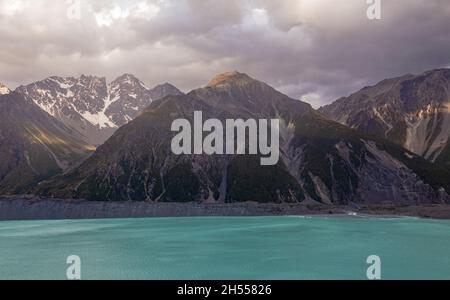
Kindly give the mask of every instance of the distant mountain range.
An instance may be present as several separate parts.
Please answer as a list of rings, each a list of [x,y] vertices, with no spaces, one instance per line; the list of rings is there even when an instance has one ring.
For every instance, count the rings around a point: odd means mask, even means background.
[[[121,126],[134,119],[153,101],[170,94],[177,95],[182,94],[177,88],[167,83],[150,89],[133,75],[126,74],[107,84],[105,78],[86,76],[75,78],[50,77],[41,81],[19,87],[13,92],[4,85],[0,85],[0,141],[0,194],[23,193],[43,180],[66,171],[84,160],[100,145],[105,141]]]
[[[208,85],[185,94],[168,84],[150,89],[132,75],[123,75],[109,84],[102,78],[83,76],[79,79],[52,77],[37,83],[20,87],[14,92],[0,97],[0,113],[5,115],[0,122],[1,152],[10,153],[0,160],[0,193],[28,192],[51,197],[112,201],[127,200],[165,202],[224,202],[321,203],[343,205],[355,203],[373,203],[424,204],[450,202],[450,170],[443,164],[432,163],[445,157],[445,145],[436,148],[436,140],[444,141],[446,115],[441,113],[447,103],[443,97],[448,70],[437,70],[418,76],[409,75],[395,80],[387,80],[376,87],[366,88],[352,96],[316,111],[309,104],[290,98],[264,83],[239,72],[224,73],[213,78]],[[267,119],[278,118],[281,122],[281,160],[276,166],[260,166],[258,156],[214,155],[174,155],[171,150],[171,125],[173,120],[180,118],[192,120],[195,111],[202,111],[205,119]],[[404,119],[416,109],[420,111],[432,104],[438,109],[433,121],[428,121],[427,129],[438,138],[428,138],[429,150],[422,152],[413,147],[404,148],[412,135],[422,131],[409,129],[407,121],[412,123],[414,119]],[[17,164],[22,166],[31,177],[25,177],[19,188],[14,185],[15,179],[7,180]],[[28,126],[42,128],[48,138],[42,139],[40,134],[28,134]],[[38,166],[29,153],[41,153],[47,160]],[[91,156],[90,151],[96,140],[100,145]],[[31,124],[23,129],[26,120],[32,120]],[[71,145],[60,152],[60,145]],[[47,172],[41,172],[47,165],[51,166]],[[419,114],[415,122],[421,124]],[[404,122],[407,128],[397,125]],[[76,159],[65,160],[68,156]]]
[[[108,84],[105,78],[84,75],[79,78],[70,77],[66,78],[58,77],[50,77],[44,80],[20,87],[16,91],[67,126],[74,129],[80,133],[84,141],[93,145],[101,145],[121,126],[134,119],[144,109],[154,101],[169,95],[178,95],[183,94],[175,87],[167,83],[150,89],[141,81],[131,74],[125,74]]]
[[[342,98],[331,104],[320,109],[321,113],[336,121],[366,133],[382,136],[429,160],[450,164],[450,69],[432,70],[419,75],[407,75],[396,78],[384,80],[374,86],[365,88],[347,97]]]

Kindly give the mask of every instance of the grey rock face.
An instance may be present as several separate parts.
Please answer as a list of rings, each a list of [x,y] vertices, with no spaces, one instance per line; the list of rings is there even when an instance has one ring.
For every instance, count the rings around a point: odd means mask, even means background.
[[[450,69],[440,69],[426,72],[420,75],[407,75],[397,78],[385,80],[372,87],[367,87],[348,97],[342,98],[331,104],[320,109],[321,113],[336,121],[367,133],[374,134],[387,138],[411,151],[432,161],[444,160],[441,155],[445,155],[449,163],[450,157],[445,150],[449,142],[450,130]]]
[[[150,94],[151,98],[156,100],[161,99],[167,96],[168,95],[174,95],[174,96],[178,95],[182,95],[183,93],[174,86],[168,83],[163,83],[165,84],[158,85],[152,89],[150,90]]]

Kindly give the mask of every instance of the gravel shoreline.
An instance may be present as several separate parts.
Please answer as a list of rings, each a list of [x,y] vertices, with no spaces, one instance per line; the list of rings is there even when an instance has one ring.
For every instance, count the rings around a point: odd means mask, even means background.
[[[45,220],[80,219],[127,218],[172,217],[228,216],[279,216],[332,215],[337,216],[358,214],[357,215],[392,217],[405,216],[441,219],[450,219],[450,205],[410,206],[380,205],[375,205],[355,207],[340,207],[315,204],[268,204],[246,203],[225,204],[221,203],[202,204],[194,203],[160,203],[138,202],[95,202],[80,200],[69,200],[47,199],[31,196],[0,196],[0,221],[25,220]]]

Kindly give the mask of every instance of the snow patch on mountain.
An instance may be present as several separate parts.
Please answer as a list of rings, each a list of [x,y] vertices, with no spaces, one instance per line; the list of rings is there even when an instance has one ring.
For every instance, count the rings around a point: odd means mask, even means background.
[[[9,88],[0,83],[0,95],[5,95],[10,93],[11,92]]]
[[[387,129],[385,133],[385,137],[387,137],[389,132],[395,127],[387,121],[382,114],[378,109],[374,107],[373,110],[374,115],[386,125]]]
[[[117,125],[116,125],[105,115],[103,111],[96,114],[92,114],[89,112],[85,112],[81,114],[83,117],[93,125],[97,126],[101,129],[106,128],[117,128]]]
[[[148,88],[142,81],[130,74],[125,74],[108,84],[105,78],[83,75],[79,78],[69,77],[50,77],[44,80],[25,86],[21,86],[16,90],[24,95],[26,99],[33,102],[43,110],[63,123],[81,134],[86,141],[94,145],[100,145],[113,134],[115,130],[133,120],[143,110],[155,100],[170,94],[182,93],[173,86],[163,89],[159,86],[153,90]],[[152,93],[157,95],[153,98]]]

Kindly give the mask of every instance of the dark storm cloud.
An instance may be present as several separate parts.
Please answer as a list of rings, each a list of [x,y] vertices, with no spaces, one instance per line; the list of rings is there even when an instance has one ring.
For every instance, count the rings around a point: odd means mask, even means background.
[[[237,69],[266,82],[294,97],[303,99],[318,106],[385,78],[450,65],[450,2],[446,0],[382,0],[382,20],[369,20],[366,15],[367,5],[365,0],[348,0],[344,1],[326,0],[154,0],[81,1],[81,19],[68,18],[67,11],[69,4],[64,1],[42,0],[0,0],[0,80],[12,86],[40,79],[54,74],[63,75],[95,74],[107,76],[110,80],[122,73],[132,72],[150,85],[168,81],[188,90],[204,84],[217,73]]]

